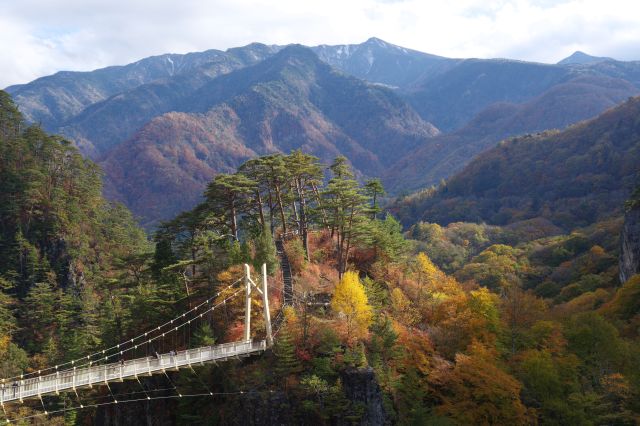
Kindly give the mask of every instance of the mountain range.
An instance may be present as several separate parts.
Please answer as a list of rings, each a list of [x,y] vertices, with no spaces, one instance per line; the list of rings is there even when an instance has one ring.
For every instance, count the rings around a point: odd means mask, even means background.
[[[170,54],[152,57],[131,64],[86,72],[61,72],[28,83],[7,88],[28,121],[41,124],[46,130],[63,134],[104,168],[107,196],[125,203],[148,226],[195,205],[207,181],[217,173],[234,170],[241,162],[255,155],[301,149],[319,156],[326,163],[339,154],[347,157],[361,177],[381,176],[392,194],[414,190],[437,183],[463,169],[474,157],[507,137],[554,128],[560,128],[592,117],[640,92],[640,62],[622,62],[607,58],[597,58],[578,52],[555,65],[500,59],[456,59],[427,54],[372,38],[361,44],[332,46],[269,46],[256,43],[226,51],[212,50],[184,55]]]
[[[537,132],[549,129],[562,129],[571,124],[593,117],[633,95],[640,93],[636,86],[625,80],[606,77],[582,76],[556,85],[530,100],[521,103],[503,102],[495,102],[478,113],[461,129],[434,137],[431,141],[394,164],[384,175],[384,180],[391,193],[408,192],[436,184],[461,170],[475,156],[507,137]]]
[[[437,129],[424,121],[392,91],[337,72],[305,48],[290,46],[263,62],[214,80],[197,91],[192,99],[183,98],[184,112],[171,112],[156,117],[106,155],[102,161],[108,180],[109,195],[123,201],[137,214],[147,214],[146,218],[165,217],[193,206],[198,200],[204,186],[216,173],[232,171],[249,158],[266,153],[299,149],[318,156],[327,164],[337,156],[345,155],[359,172],[368,176],[378,176],[395,161],[415,149],[437,133]]]

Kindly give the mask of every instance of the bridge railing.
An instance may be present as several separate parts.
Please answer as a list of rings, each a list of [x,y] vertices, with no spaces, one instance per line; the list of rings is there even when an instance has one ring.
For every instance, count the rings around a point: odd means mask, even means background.
[[[244,341],[201,347],[174,352],[166,353],[120,362],[70,369],[42,376],[16,381],[12,383],[1,383],[0,388],[0,403],[8,402],[83,387],[104,384],[139,376],[149,375],[194,364],[226,359],[266,350],[266,341],[262,341]]]

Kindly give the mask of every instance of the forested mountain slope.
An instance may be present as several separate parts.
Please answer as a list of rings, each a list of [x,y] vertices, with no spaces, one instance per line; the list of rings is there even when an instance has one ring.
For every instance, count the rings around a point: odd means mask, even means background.
[[[583,64],[570,64],[562,65],[537,63],[504,59],[467,59],[453,64],[443,72],[429,73],[403,91],[405,97],[424,119],[431,122],[444,132],[450,132],[459,129],[484,109],[498,102],[524,103],[539,97],[556,86],[565,84],[581,77],[591,77],[597,92],[601,92],[609,86],[611,79],[618,79],[631,86],[638,90],[640,86],[640,61],[625,62],[612,60]],[[581,107],[580,102],[576,106]]]
[[[634,98],[596,118],[573,126],[561,132],[553,131],[506,140],[477,158],[433,194],[424,192],[399,201],[394,208],[406,224],[418,219],[441,223],[460,221],[485,221],[489,223],[504,224],[540,216],[568,229],[593,223],[603,218],[620,212],[624,201],[637,181],[640,161],[640,98]]]
[[[468,59],[459,63],[445,73],[429,76],[413,88],[407,95],[410,102],[421,115],[439,124],[445,132],[457,129],[486,107],[496,102],[524,102],[539,95],[553,86],[568,81],[571,77],[571,70],[559,66],[498,59],[494,60]]]
[[[451,133],[439,135],[397,162],[384,173],[384,182],[391,192],[405,192],[439,184],[440,181],[456,174],[477,155],[492,147],[503,138],[551,129],[562,129],[574,123],[594,117],[607,109],[617,105],[632,95],[637,95],[640,90],[630,83],[624,80],[606,77],[582,76],[554,86],[540,95],[526,102],[518,103],[497,102],[483,110],[461,129]]]
[[[204,87],[218,76],[227,74],[235,70],[259,62],[273,53],[272,49],[264,45],[255,44],[220,55],[200,65],[163,79],[157,79],[122,92],[101,101],[92,104],[60,125],[59,132],[72,139],[85,155],[97,158],[129,138],[150,120],[166,112],[181,111],[192,108],[192,103],[199,98]]]
[[[109,203],[101,196],[101,172],[95,164],[83,158],[71,144],[57,136],[52,136],[35,126],[27,127],[8,94],[0,91],[0,336],[1,376],[5,378],[55,365],[93,350],[98,346],[110,344],[130,328],[138,326],[138,319],[131,317],[124,299],[113,299],[124,292],[131,296],[130,302],[140,299],[137,290],[129,290],[129,267],[152,250],[143,231],[137,226],[128,210],[122,206]],[[22,412],[29,413],[30,409],[25,407]]]
[[[152,120],[130,139],[111,151],[103,162],[113,196],[123,201],[146,222],[160,218],[168,218],[180,211],[192,207],[198,200],[204,186],[216,173],[231,171],[243,161],[254,156],[275,152],[288,152],[299,149],[317,156],[327,163],[340,154],[346,156],[361,175],[374,176],[379,174],[396,160],[423,144],[438,131],[421,119],[409,106],[390,90],[364,82],[337,72],[321,61],[307,48],[292,45],[259,64],[218,78],[205,85],[183,104],[186,111],[169,113]]]
[[[27,121],[41,124],[46,130],[55,131],[92,104],[103,101],[113,96],[153,82],[165,81],[179,75],[203,74],[211,78],[258,61],[263,59],[275,50],[263,45],[254,44],[242,48],[230,49],[225,52],[214,50],[184,54],[168,54],[146,58],[125,66],[113,66],[89,72],[78,72],[62,71],[50,76],[43,77],[27,84],[10,86],[6,90],[19,106]]]

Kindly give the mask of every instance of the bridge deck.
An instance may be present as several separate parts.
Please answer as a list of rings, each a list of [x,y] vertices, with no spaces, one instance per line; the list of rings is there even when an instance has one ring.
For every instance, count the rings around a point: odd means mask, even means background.
[[[173,355],[165,352],[157,357],[154,356],[113,363],[75,368],[37,377],[0,384],[0,402],[3,403],[37,397],[43,395],[73,390],[82,387],[90,387],[94,385],[103,385],[109,382],[118,382],[128,379],[155,374],[161,374],[168,370],[209,362],[224,361],[228,359],[241,357],[264,351],[267,343],[263,341],[245,341],[202,347],[180,351]]]

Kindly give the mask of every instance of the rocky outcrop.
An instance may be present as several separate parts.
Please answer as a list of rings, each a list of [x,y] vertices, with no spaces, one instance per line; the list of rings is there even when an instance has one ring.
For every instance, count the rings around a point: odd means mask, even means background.
[[[296,402],[291,400],[284,392],[279,391],[274,393],[255,392],[251,392],[238,399],[239,407],[233,418],[225,419],[226,423],[231,425],[278,426],[298,424],[310,424],[302,419],[298,418],[296,410]]]
[[[346,396],[350,401],[363,404],[365,408],[359,424],[373,426],[390,424],[383,405],[383,396],[372,367],[356,369],[354,368],[345,370],[342,374],[343,385]]]
[[[636,205],[625,213],[625,219],[621,236],[621,244],[619,264],[619,274],[620,282],[624,283],[635,274],[640,273],[640,205]]]

